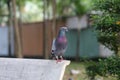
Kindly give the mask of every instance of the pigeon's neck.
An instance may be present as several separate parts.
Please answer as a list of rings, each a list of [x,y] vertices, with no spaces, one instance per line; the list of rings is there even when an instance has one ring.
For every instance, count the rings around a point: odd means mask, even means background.
[[[64,37],[65,35],[65,31],[60,30],[58,34],[58,37]]]

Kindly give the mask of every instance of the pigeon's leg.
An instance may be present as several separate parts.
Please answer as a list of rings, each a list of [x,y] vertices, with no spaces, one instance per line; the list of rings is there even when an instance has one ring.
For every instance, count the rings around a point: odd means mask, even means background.
[[[59,56],[56,56],[56,59],[57,63],[62,61],[61,60],[60,58],[59,60]]]
[[[63,59],[63,57],[62,56],[58,56],[58,58],[57,62],[61,62]]]
[[[63,60],[63,56],[60,56],[60,59]]]
[[[55,59],[58,60],[59,60],[58,56],[55,56]]]

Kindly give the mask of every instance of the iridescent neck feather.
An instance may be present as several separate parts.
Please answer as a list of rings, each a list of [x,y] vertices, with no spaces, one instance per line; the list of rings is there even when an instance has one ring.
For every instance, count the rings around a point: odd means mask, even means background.
[[[64,37],[65,35],[65,31],[64,30],[60,30],[58,34],[58,37]]]

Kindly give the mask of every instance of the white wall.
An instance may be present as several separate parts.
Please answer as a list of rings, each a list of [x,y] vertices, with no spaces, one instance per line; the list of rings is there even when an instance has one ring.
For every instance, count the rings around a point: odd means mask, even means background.
[[[114,55],[114,51],[112,51],[108,48],[101,44],[99,44],[100,56],[101,57],[108,57]]]
[[[79,18],[78,16],[69,17],[67,20],[67,24],[68,28],[73,29],[80,29],[88,27],[87,26],[87,18],[89,18],[85,15]]]

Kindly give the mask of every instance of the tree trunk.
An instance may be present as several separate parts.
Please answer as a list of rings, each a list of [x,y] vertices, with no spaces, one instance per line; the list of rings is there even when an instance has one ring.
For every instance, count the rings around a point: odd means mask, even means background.
[[[10,2],[11,4],[10,0],[7,1],[7,6],[9,13],[9,18],[8,25],[9,25],[8,29],[8,33],[9,39],[8,37],[9,44],[8,48],[9,54],[9,56],[13,56],[11,54],[11,44],[12,46],[11,41],[11,29],[13,25],[12,22],[12,17],[11,10],[11,6]]]
[[[56,30],[56,0],[52,0],[52,8],[53,16],[52,29],[52,38],[54,39],[55,38]]]
[[[14,22],[13,20],[14,23],[13,23],[15,31],[15,51],[16,57],[20,58],[24,57],[22,55],[21,43],[20,38],[20,34],[18,24],[18,22],[16,18],[16,0],[12,0],[12,4],[13,14],[13,18]]]
[[[49,58],[48,49],[48,30],[46,17],[47,15],[46,11],[47,9],[47,0],[43,0],[44,3],[43,8],[43,15],[44,13],[43,20],[43,50],[44,56],[47,60]]]
[[[22,13],[23,7],[21,6],[24,6],[20,4],[20,1],[18,5],[19,13],[20,16],[18,22],[19,26],[18,24],[19,29],[19,33],[20,35],[19,34],[20,38],[21,48],[21,53],[23,53],[23,49],[22,40],[23,36],[22,38]]]

